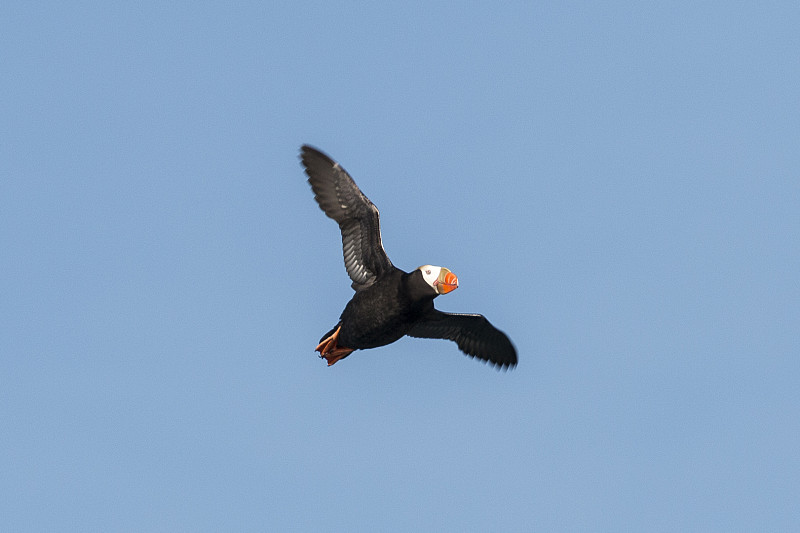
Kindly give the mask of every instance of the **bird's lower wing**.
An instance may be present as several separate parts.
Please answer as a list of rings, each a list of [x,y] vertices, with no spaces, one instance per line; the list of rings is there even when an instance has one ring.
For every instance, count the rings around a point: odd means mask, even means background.
[[[484,316],[477,314],[457,314],[445,313],[434,309],[417,322],[408,334],[413,337],[450,340],[456,342],[460,350],[470,356],[478,358],[503,368],[517,366],[517,353],[509,338],[502,332],[493,326]]]

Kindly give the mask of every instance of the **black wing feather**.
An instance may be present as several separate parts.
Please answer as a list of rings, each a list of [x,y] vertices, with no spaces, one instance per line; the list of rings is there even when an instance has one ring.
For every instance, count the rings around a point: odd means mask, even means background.
[[[335,220],[339,225],[342,236],[344,262],[354,290],[358,290],[368,287],[374,283],[377,278],[394,267],[385,252],[381,240],[378,209],[372,203],[360,190],[349,174],[337,163],[325,154],[314,148],[304,144],[301,149],[301,160],[318,204],[327,216]]]
[[[457,314],[445,313],[434,309],[417,322],[408,334],[413,337],[439,339],[446,339],[456,342],[460,350],[470,356],[479,358],[489,362],[501,368],[517,366],[517,353],[509,338],[502,332],[493,326],[484,316],[477,314]]]

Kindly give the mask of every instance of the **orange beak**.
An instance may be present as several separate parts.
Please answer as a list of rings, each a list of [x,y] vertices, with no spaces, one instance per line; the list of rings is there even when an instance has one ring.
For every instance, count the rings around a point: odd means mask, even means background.
[[[436,284],[438,293],[441,294],[446,294],[458,288],[458,277],[446,268],[442,268]]]

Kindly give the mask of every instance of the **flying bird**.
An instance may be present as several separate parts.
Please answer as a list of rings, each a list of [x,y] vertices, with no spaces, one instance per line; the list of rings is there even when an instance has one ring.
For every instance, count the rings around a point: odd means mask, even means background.
[[[509,338],[480,314],[451,314],[434,309],[434,298],[458,289],[458,278],[448,269],[440,266],[424,265],[409,273],[395,267],[384,250],[380,233],[379,210],[361,191],[346,170],[324,153],[308,145],[302,145],[300,157],[316,200],[326,215],[337,222],[341,231],[345,266],[355,293],[344,309],[337,324],[323,336],[315,350],[331,365],[348,356],[354,351],[375,348],[393,343],[405,335],[418,338],[445,339],[454,341],[462,352],[502,368],[514,367],[517,363],[517,353]]]

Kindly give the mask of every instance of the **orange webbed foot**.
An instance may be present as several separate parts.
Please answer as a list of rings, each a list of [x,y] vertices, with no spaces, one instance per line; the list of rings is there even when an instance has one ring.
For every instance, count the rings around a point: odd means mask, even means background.
[[[320,358],[326,359],[328,366],[331,366],[340,360],[346,357],[355,350],[349,348],[338,346],[338,337],[342,326],[339,326],[334,333],[319,343],[315,350],[316,351],[320,352]]]

